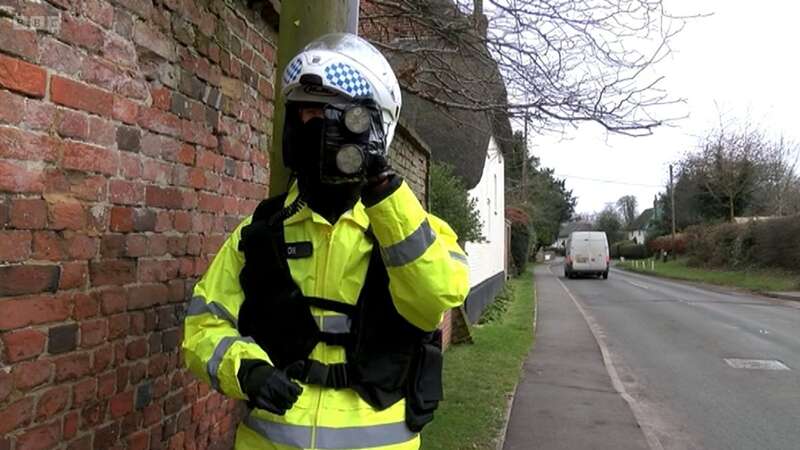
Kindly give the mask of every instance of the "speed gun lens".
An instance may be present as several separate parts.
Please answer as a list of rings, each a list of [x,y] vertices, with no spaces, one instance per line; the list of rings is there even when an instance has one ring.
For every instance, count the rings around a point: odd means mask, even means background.
[[[366,108],[360,106],[356,106],[346,111],[344,117],[345,127],[351,132],[355,134],[360,134],[365,132],[368,130],[370,123],[369,115]]]
[[[340,149],[336,155],[336,164],[338,169],[343,173],[349,175],[355,174],[361,169],[364,159],[362,152],[356,145],[346,145]]]

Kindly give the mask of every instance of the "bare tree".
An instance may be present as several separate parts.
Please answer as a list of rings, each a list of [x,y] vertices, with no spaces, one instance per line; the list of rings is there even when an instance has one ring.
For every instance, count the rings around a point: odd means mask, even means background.
[[[674,102],[659,87],[662,77],[653,75],[652,66],[668,54],[670,41],[683,27],[685,19],[673,17],[666,11],[662,0],[485,0],[448,0],[362,0],[361,28],[365,35],[395,60],[403,89],[446,108],[476,111],[503,111],[517,117],[525,117],[541,129],[555,125],[588,121],[599,123],[610,131],[632,135],[647,135],[664,121],[654,115],[657,108]]]
[[[768,215],[776,215],[780,216],[800,213],[800,204],[797,200],[797,196],[800,191],[800,178],[797,174],[798,164],[800,157],[800,150],[796,144],[781,137],[774,141],[770,141],[759,167],[762,173],[761,182],[757,184],[754,204],[759,207],[753,212]]]
[[[741,211],[749,205],[751,196],[756,190],[758,175],[756,169],[756,162],[764,157],[765,148],[760,135],[746,131],[735,133],[721,129],[708,137],[700,152],[691,156],[685,162],[684,170],[699,180],[705,191],[719,202],[727,207],[727,219],[733,221],[737,211]]]
[[[636,219],[638,215],[637,212],[638,202],[636,197],[632,195],[626,195],[617,200],[616,205],[618,209],[626,227],[630,226]]]
[[[593,229],[606,232],[608,240],[611,244],[623,239],[622,232],[622,228],[623,228],[620,216],[616,209],[614,208],[612,203],[609,203],[596,217],[593,224]]]
[[[696,196],[705,197],[702,216],[713,217],[715,211],[724,211],[728,220],[733,221],[737,214],[762,215],[783,215],[793,212],[793,191],[797,189],[799,184],[796,172],[798,157],[797,146],[781,138],[772,140],[761,130],[749,124],[738,126],[723,123],[718,129],[712,130],[702,142],[699,151],[688,155],[679,163],[680,181],[685,186],[694,186]]]

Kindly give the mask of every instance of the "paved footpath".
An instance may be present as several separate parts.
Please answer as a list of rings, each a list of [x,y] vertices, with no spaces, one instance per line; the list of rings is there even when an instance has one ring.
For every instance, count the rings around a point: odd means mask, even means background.
[[[649,449],[644,436],[628,404],[614,388],[604,363],[600,348],[580,311],[547,265],[540,265],[535,268],[538,314],[535,344],[524,365],[522,378],[516,392],[503,450],[535,449],[539,450],[626,449]]]

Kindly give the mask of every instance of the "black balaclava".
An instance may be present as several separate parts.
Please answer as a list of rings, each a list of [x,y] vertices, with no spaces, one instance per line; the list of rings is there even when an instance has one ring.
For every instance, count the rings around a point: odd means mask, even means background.
[[[291,149],[300,157],[295,159],[297,163],[298,184],[301,194],[310,208],[334,224],[342,214],[352,208],[358,200],[360,193],[361,183],[341,183],[333,184],[320,182],[320,153],[322,144],[324,128],[324,119],[316,117],[301,125],[298,136],[297,148]]]

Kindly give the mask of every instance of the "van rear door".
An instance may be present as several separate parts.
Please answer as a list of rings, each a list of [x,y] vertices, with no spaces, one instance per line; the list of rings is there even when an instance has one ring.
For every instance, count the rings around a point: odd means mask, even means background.
[[[590,242],[588,236],[582,236],[578,235],[572,239],[571,252],[571,257],[573,270],[578,272],[588,270],[590,270],[590,258],[591,254],[590,249]]]
[[[607,262],[606,258],[607,254],[606,242],[605,239],[599,239],[593,236],[589,242],[589,262],[590,270],[605,271]]]

